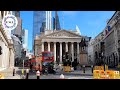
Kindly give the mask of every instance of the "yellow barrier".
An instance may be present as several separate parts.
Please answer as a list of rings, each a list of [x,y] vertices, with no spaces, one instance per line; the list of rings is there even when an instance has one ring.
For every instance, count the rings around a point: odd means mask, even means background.
[[[4,79],[4,74],[0,74],[0,79]]]
[[[120,79],[120,75],[119,71],[109,70],[103,71],[105,70],[95,70],[94,69],[93,74],[94,79]]]
[[[115,74],[113,70],[106,70],[106,75],[109,75],[109,79],[115,79]]]
[[[95,65],[94,70],[104,70],[104,66],[96,66]]]
[[[100,70],[94,70],[93,73],[93,78],[96,79],[100,79]]]
[[[69,66],[64,66],[64,72],[70,72],[71,71],[71,67]]]
[[[94,70],[104,70],[104,66],[96,66],[95,65]],[[108,66],[106,64],[105,66],[105,70],[108,70]]]
[[[119,71],[114,71],[114,75],[115,79],[119,79],[120,75],[119,77]]]

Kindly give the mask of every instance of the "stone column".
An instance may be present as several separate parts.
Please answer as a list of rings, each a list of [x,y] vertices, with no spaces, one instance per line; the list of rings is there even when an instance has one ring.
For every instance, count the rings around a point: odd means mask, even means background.
[[[60,42],[60,64],[62,64],[62,42]]]
[[[50,42],[48,42],[48,51],[50,51]]]
[[[74,43],[75,42],[71,42],[71,47],[72,59],[72,63],[74,60],[74,45],[73,47]]]
[[[56,63],[56,42],[54,42],[54,63]]]
[[[80,56],[79,49],[79,42],[77,42],[77,60],[79,63],[80,59],[79,54]]]
[[[64,42],[66,43],[66,52],[68,52],[68,42]]]
[[[44,50],[44,42],[42,42],[42,53]]]

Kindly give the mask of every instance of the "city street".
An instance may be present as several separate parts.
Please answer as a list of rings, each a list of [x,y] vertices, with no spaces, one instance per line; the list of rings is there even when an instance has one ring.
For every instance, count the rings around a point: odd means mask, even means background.
[[[65,79],[93,79],[93,76],[91,72],[91,69],[86,69],[86,71],[84,74],[82,70],[76,70],[73,72],[66,72],[60,71],[62,72],[58,72],[55,74],[50,74],[46,75],[45,73],[45,75],[41,75],[40,78],[41,79],[60,79],[60,75],[63,74]],[[5,75],[5,79],[21,79],[22,71],[21,72],[22,68],[16,68],[16,72],[15,76],[11,76],[14,74],[12,74],[12,70],[9,70],[10,73],[7,73],[7,75]],[[35,71],[31,72],[30,70],[29,75],[29,79],[36,79],[37,78],[36,73]],[[26,75],[26,73],[23,74]],[[8,72],[7,70],[6,72]],[[4,71],[3,73],[5,73]],[[26,71],[26,68],[25,69]]]
[[[0,79],[26,79],[27,75],[29,77],[27,79],[37,79],[39,75],[40,75],[40,79],[94,79],[107,78],[111,79],[115,79],[120,77],[119,70],[120,72],[120,11],[94,12],[95,11],[85,12],[71,11],[77,15],[68,18],[71,14],[68,15],[69,11],[12,11],[0,11],[0,22],[1,20],[0,29]],[[45,72],[49,74],[42,74]],[[65,17],[63,14],[66,13]],[[40,74],[39,71],[43,72]],[[51,75],[50,73],[55,73]],[[64,23],[62,23],[65,22],[65,26]]]
[[[72,72],[66,72],[60,71],[55,74],[47,74],[49,75],[45,74],[43,76],[43,73],[40,77],[40,79],[60,79],[60,75],[63,74],[65,79],[93,79],[93,76],[90,68],[86,69],[85,73],[83,73],[83,70],[78,69],[80,70],[76,70]],[[21,68],[19,67],[15,67],[15,72],[16,72],[14,77],[13,75],[13,69],[7,69],[0,72],[1,73],[5,74],[4,75],[4,78],[7,79],[21,79],[22,77],[21,78],[22,72],[22,66]],[[36,72],[34,71],[30,72],[32,71],[29,71],[29,79],[37,79]],[[24,75],[26,75],[26,69],[28,68],[25,68],[24,73],[25,71]]]

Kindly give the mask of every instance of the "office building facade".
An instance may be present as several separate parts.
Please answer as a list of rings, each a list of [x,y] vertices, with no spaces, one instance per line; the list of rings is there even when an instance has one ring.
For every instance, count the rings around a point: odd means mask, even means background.
[[[24,29],[22,31],[22,44],[24,49],[27,50],[28,48],[28,30]]]
[[[34,40],[36,35],[39,35],[46,30],[52,30],[52,11],[34,11],[33,14],[33,38],[32,42],[34,46]]]

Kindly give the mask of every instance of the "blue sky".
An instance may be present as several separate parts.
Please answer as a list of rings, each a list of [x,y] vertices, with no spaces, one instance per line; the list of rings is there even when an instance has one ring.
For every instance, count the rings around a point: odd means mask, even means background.
[[[61,27],[67,30],[75,30],[76,25],[78,26],[82,35],[88,36],[93,38],[97,35],[104,29],[106,25],[106,21],[111,18],[115,11],[59,11],[58,13],[60,21]],[[33,22],[33,11],[21,11],[22,24],[22,28],[29,30],[28,31],[28,49],[31,50],[32,50],[32,38]],[[52,14],[54,17],[54,12]]]

